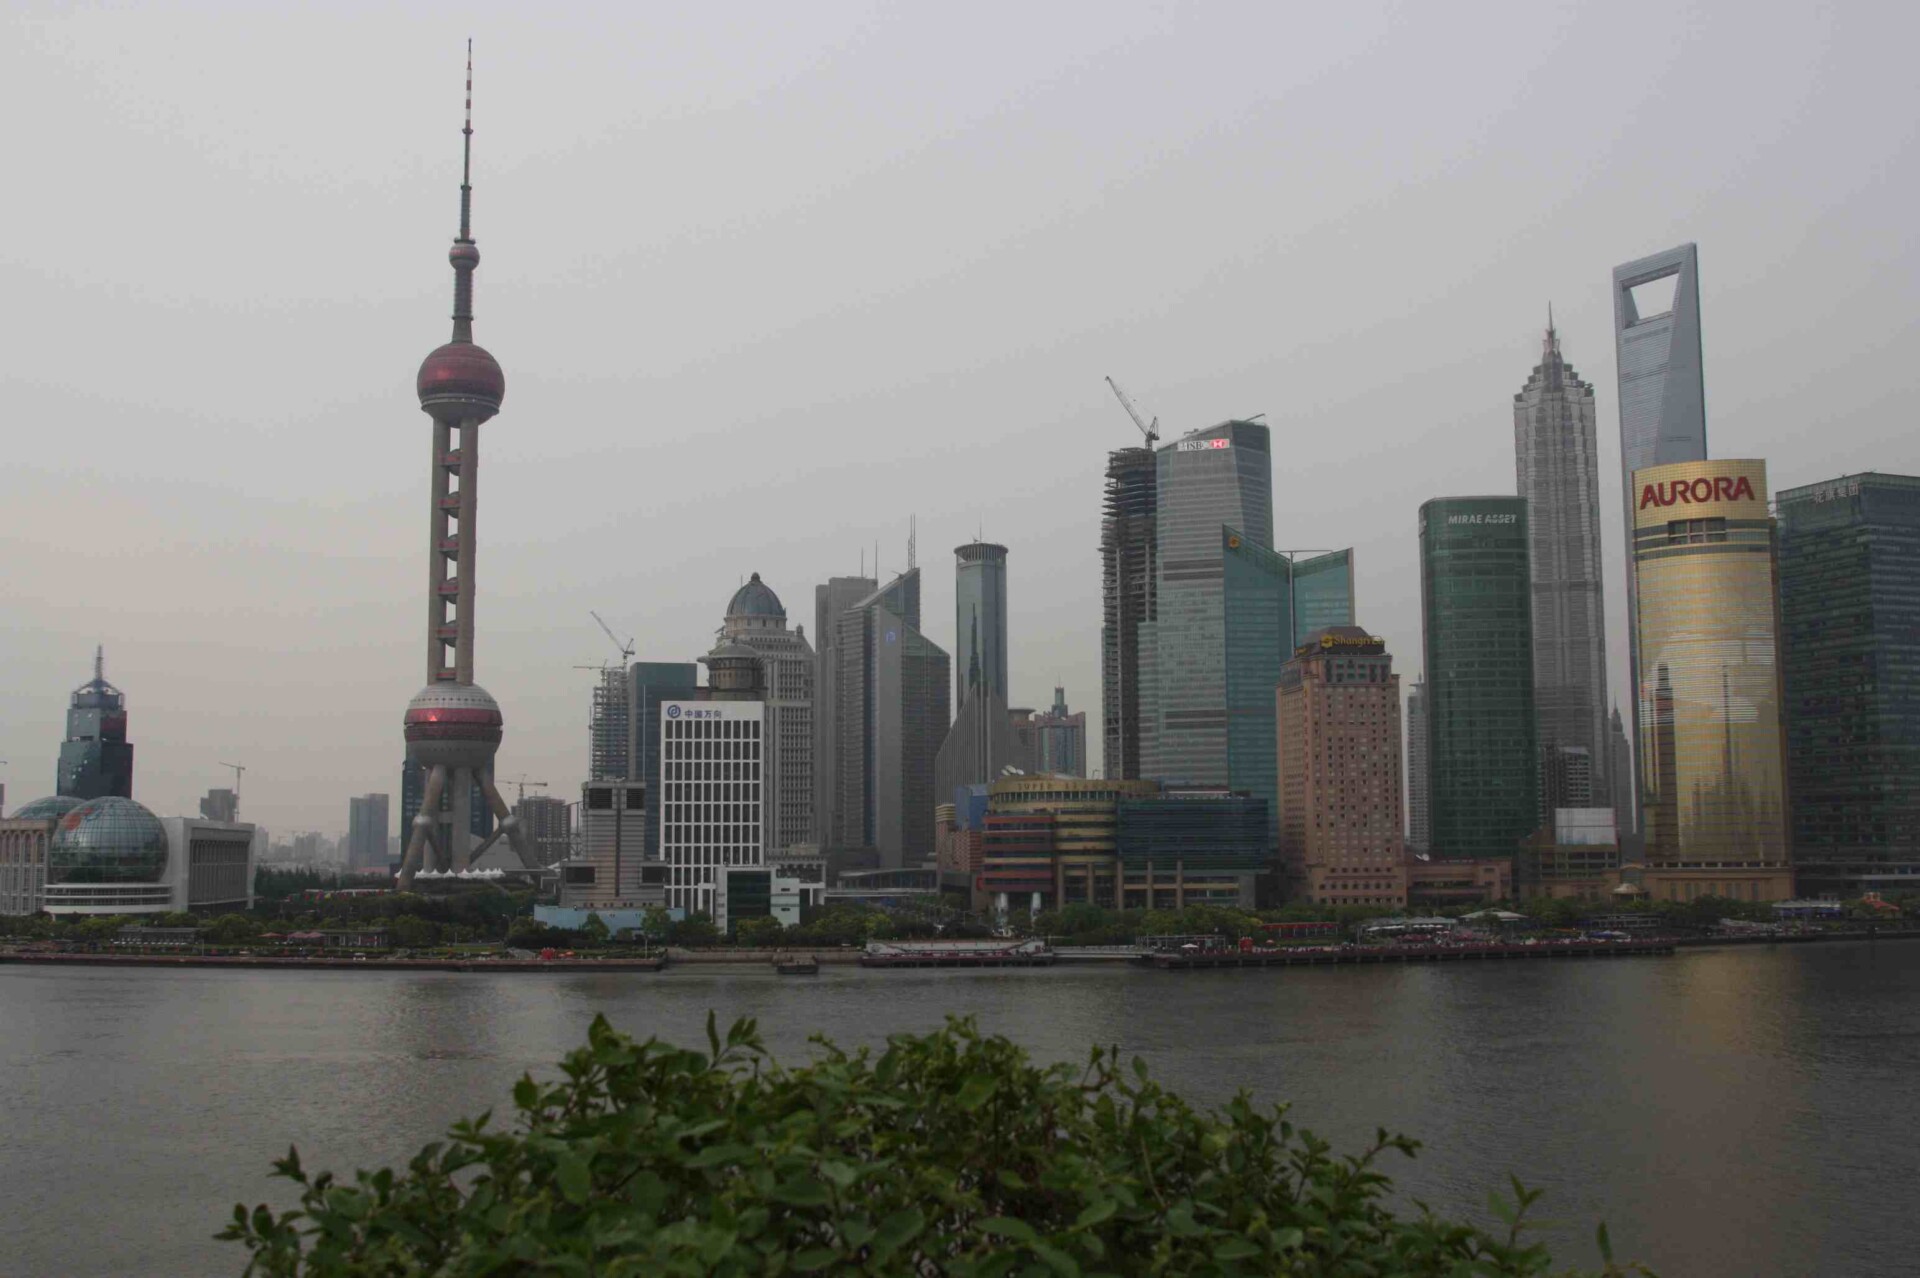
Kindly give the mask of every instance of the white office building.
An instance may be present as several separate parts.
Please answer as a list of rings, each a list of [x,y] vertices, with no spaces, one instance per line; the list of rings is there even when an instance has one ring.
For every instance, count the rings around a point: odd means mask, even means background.
[[[770,913],[770,885],[766,873],[764,810],[767,706],[761,701],[665,701],[661,708],[661,797],[658,806],[667,908],[710,916],[723,933],[729,928],[729,893],[747,892],[755,899],[736,902],[742,915],[759,916]]]

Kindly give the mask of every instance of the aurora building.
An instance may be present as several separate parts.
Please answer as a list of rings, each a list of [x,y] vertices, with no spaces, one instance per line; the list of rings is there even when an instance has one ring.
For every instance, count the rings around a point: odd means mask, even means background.
[[[1420,508],[1421,595],[1426,697],[1429,851],[1434,860],[1510,857],[1539,824],[1527,502],[1518,496],[1435,498]]]
[[[1854,897],[1866,892],[1920,891],[1920,477],[1862,473],[1777,493],[1781,619],[1792,851],[1800,895]]]
[[[1789,854],[1777,652],[1774,529],[1769,515],[1764,461],[1689,461],[1645,468],[1634,473],[1634,576],[1639,605],[1639,752],[1647,888],[1654,899],[1691,900],[1705,895],[1753,901],[1784,900],[1794,892]]]
[[[1530,566],[1534,693],[1543,776],[1543,824],[1550,823],[1552,807],[1606,806],[1610,792],[1610,753],[1594,390],[1564,361],[1557,333],[1549,322],[1540,362],[1514,401],[1517,494],[1526,500]]]

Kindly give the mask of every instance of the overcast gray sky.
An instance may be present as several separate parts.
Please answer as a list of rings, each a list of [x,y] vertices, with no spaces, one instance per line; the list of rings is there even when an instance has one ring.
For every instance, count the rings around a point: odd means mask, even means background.
[[[277,832],[344,829],[348,795],[397,788],[403,706],[421,682],[429,426],[412,393],[418,361],[448,333],[464,37],[476,39],[477,335],[507,369],[505,411],[483,431],[478,674],[507,712],[500,776],[527,774],[577,798],[590,673],[612,649],[587,613],[596,608],[653,660],[704,653],[737,581],[758,570],[811,631],[813,585],[881,542],[883,569],[900,568],[916,513],[931,637],[952,646],[952,549],[979,528],[1009,545],[1015,697],[1043,704],[1056,680],[1098,720],[1099,497],[1105,452],[1137,437],[1101,379],[1111,372],[1171,433],[1262,410],[1274,429],[1277,544],[1357,548],[1359,611],[1409,677],[1420,667],[1415,508],[1430,496],[1513,491],[1511,399],[1535,361],[1550,299],[1571,361],[1598,388],[1603,473],[1619,467],[1609,270],[1687,239],[1700,244],[1710,449],[1767,459],[1776,488],[1868,469],[1920,473],[1910,389],[1919,261],[1915,6],[1531,2],[1507,5],[872,5],[336,6],[7,4],[0,44],[0,112],[9,122],[0,266],[6,434],[0,461],[0,750],[10,806],[50,791],[67,695],[104,641],[110,677],[129,694],[138,799],[173,815],[245,762],[244,814]],[[1618,488],[1604,488],[1614,695],[1625,698]]]

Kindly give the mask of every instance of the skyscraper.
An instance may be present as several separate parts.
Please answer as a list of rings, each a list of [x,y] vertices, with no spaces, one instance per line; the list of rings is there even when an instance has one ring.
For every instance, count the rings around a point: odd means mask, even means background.
[[[1633,566],[1635,514],[1632,474],[1645,467],[1707,458],[1697,247],[1689,243],[1615,268],[1612,275],[1615,321],[1626,564],[1630,677],[1635,688],[1641,687],[1637,587]],[[1631,701],[1636,751],[1644,738],[1638,716],[1642,697]]]
[[[1633,755],[1618,704],[1611,711],[1609,735],[1609,771],[1616,831],[1623,855],[1638,859],[1639,809],[1635,791],[1636,770],[1633,764]]]
[[[625,780],[633,778],[630,684],[628,671],[620,666],[609,665],[601,668],[592,692],[590,705],[588,775],[592,780]]]
[[[1550,316],[1540,362],[1514,400],[1517,494],[1527,502],[1532,603],[1534,690],[1544,777],[1567,801],[1553,806],[1584,807],[1609,803],[1608,706],[1594,390],[1565,361]],[[1569,781],[1582,770],[1579,751],[1584,753],[1591,783],[1582,794]]]
[[[1229,778],[1225,558],[1226,527],[1250,547],[1270,551],[1272,544],[1270,432],[1264,423],[1229,421],[1164,444],[1155,451],[1156,571],[1153,620],[1140,623],[1141,776],[1201,784],[1225,784]]]
[[[1032,767],[1035,772],[1083,778],[1087,777],[1086,732],[1086,716],[1084,712],[1070,712],[1061,686],[1056,685],[1054,701],[1050,710],[1033,717],[1030,727],[1032,738]]]
[[[1408,842],[1412,850],[1421,854],[1428,853],[1431,841],[1428,698],[1424,676],[1418,676],[1408,694],[1406,709],[1406,784],[1408,815]]]
[[[1293,890],[1312,903],[1405,906],[1408,896],[1402,803],[1400,689],[1383,641],[1354,626],[1335,626],[1310,634],[1282,671],[1277,690],[1277,751],[1280,854]]]
[[[884,868],[919,864],[932,858],[936,757],[949,728],[949,655],[920,633],[920,575],[912,567],[839,614],[834,623],[833,659],[836,700],[833,751],[835,793],[828,847],[875,849]]]
[[[834,577],[815,588],[814,770],[813,841],[823,847],[849,846],[845,837],[847,823],[839,808],[837,753],[839,737],[839,655],[834,647],[840,615],[878,589],[877,579],[864,576]]]
[[[107,797],[131,798],[133,747],[127,740],[127,715],[124,694],[104,679],[104,659],[102,647],[96,649],[93,679],[73,691],[67,718],[67,738],[59,749],[56,795],[84,799]]]
[[[1655,899],[1688,900],[1707,895],[1757,901],[1784,899],[1794,891],[1789,857],[1776,633],[1777,599],[1773,524],[1768,512],[1765,463],[1758,461],[1709,461],[1649,467],[1635,473],[1634,567],[1639,601],[1641,805],[1645,814],[1645,886]]]
[[[1538,763],[1532,675],[1531,602],[1526,501],[1514,495],[1431,499],[1420,510],[1421,597],[1427,702],[1430,852],[1435,859],[1511,858],[1521,840],[1538,828]]]
[[[350,798],[347,862],[348,871],[388,871],[389,796],[381,792]]]
[[[954,706],[963,706],[973,683],[998,693],[1003,702],[1011,695],[1008,677],[1007,547],[978,540],[955,548],[956,564],[956,650],[954,664]]]
[[[729,874],[732,870],[765,868],[765,703],[748,699],[719,702],[666,702],[662,712],[663,789],[656,805],[666,877],[666,905],[688,912],[708,914],[725,930]]]
[[[776,852],[812,841],[814,798],[814,712],[815,654],[802,628],[789,632],[785,610],[777,595],[755,573],[729,600],[722,628],[723,639],[750,649],[761,659],[762,695],[767,707],[765,750],[767,778],[765,799],[767,851]]]
[[[1102,660],[1103,775],[1110,779],[1131,779],[1140,776],[1140,681],[1139,626],[1154,619],[1153,593],[1156,573],[1156,458],[1151,448],[1131,447],[1110,452],[1107,466],[1101,541],[1103,588]]]
[[[536,856],[542,865],[551,866],[568,859],[572,850],[570,806],[566,801],[557,797],[537,795],[524,795],[513,804],[514,814],[520,817]]]
[[[646,794],[658,796],[661,792],[661,706],[669,700],[695,700],[699,697],[697,664],[690,662],[635,662],[629,669],[630,726],[632,734],[629,755],[634,764],[634,778],[644,782]],[[646,860],[660,859],[659,822],[648,821],[640,838]]]
[[[1800,894],[1856,897],[1866,891],[1911,892],[1920,882],[1920,477],[1862,473],[1778,493],[1779,573],[1792,848]]]
[[[404,721],[409,763],[425,772],[422,795],[399,877],[402,889],[409,887],[417,870],[437,866],[460,872],[503,833],[524,866],[536,864],[519,825],[498,792],[491,772],[505,722],[496,701],[474,681],[478,460],[481,425],[498,413],[504,394],[504,373],[492,355],[472,341],[472,274],[480,259],[471,231],[471,58],[469,49],[459,232],[449,256],[455,275],[452,339],[424,359],[415,381],[421,407],[432,419],[429,565],[426,652],[427,685],[410,703]],[[473,849],[469,824],[458,815],[471,806],[476,788],[500,822],[499,829]]]

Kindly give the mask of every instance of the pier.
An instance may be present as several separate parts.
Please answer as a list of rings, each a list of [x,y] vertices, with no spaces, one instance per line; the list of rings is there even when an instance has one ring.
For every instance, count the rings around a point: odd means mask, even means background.
[[[1162,971],[1187,971],[1203,969],[1481,961],[1608,959],[1672,955],[1676,948],[1671,940],[1639,941],[1577,941],[1524,944],[1514,943],[1321,947],[1295,947],[1248,950],[1227,949],[1158,953],[1146,957],[1148,965]]]

